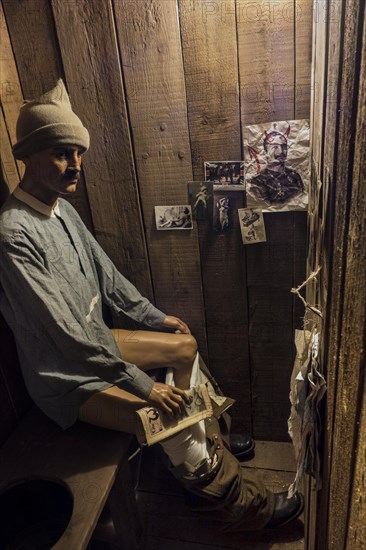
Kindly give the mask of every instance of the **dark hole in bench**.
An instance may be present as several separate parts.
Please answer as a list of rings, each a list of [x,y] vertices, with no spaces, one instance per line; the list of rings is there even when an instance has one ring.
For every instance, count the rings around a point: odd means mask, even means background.
[[[15,485],[5,490],[0,496],[0,550],[49,550],[63,534],[71,518],[73,507],[73,499],[68,489],[62,484],[55,481],[40,479],[31,479],[29,480],[21,480]]]

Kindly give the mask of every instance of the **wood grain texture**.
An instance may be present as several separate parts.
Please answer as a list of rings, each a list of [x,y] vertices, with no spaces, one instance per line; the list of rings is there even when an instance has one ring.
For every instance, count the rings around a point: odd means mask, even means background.
[[[329,30],[328,47],[328,58],[327,67],[328,71],[327,80],[327,88],[325,92],[326,112],[324,126],[325,135],[324,152],[324,169],[327,170],[333,180],[333,175],[336,167],[335,160],[338,139],[337,132],[339,120],[340,83],[342,74],[342,45],[344,37],[343,34],[343,13],[344,7],[342,2],[335,1],[331,3],[328,19]]]
[[[267,242],[247,249],[247,279],[250,325],[249,340],[252,371],[252,402],[254,421],[254,433],[256,438],[281,441],[288,440],[287,429],[287,420],[290,410],[288,398],[289,384],[293,361],[293,315],[294,299],[290,292],[293,284],[294,249],[293,240],[293,213],[265,214]]]
[[[192,170],[186,106],[185,85],[176,4],[175,0],[146,0],[135,5],[125,0],[114,1],[117,30],[120,45],[132,131],[143,214],[157,305],[162,310],[179,316],[187,321],[205,356],[206,349],[205,319],[198,242],[197,227],[188,231],[172,231],[158,232],[155,225],[154,206],[188,204],[187,182],[192,180]]]
[[[247,248],[247,277],[250,327],[249,340],[252,372],[253,416],[254,436],[259,439],[288,440],[287,419],[289,414],[288,391],[293,359],[293,332],[294,300],[290,293],[294,280],[295,259],[294,228],[294,215],[290,213],[266,214],[265,221],[268,242]],[[241,108],[241,120],[245,130],[245,125],[291,119],[295,117],[295,104],[294,91],[296,59],[295,52],[295,35],[294,4],[281,2],[272,5],[258,5],[257,16],[249,22],[253,7],[245,4],[239,9],[237,18]],[[305,271],[304,255],[296,252],[297,272],[296,277],[297,281]],[[305,40],[305,32],[298,35],[299,44],[298,48],[299,60],[305,55],[300,46]]]
[[[322,362],[327,369],[326,375],[328,388],[324,443],[323,488],[319,496],[310,488],[309,495],[310,508],[307,522],[306,547],[321,550],[328,547],[337,550],[362,548],[365,540],[365,510],[361,493],[364,489],[364,463],[365,451],[359,438],[363,432],[365,316],[365,247],[364,242],[365,222],[364,218],[365,200],[364,186],[359,182],[364,181],[365,143],[365,96],[364,75],[365,37],[361,37],[365,17],[364,4],[356,1],[349,3],[325,2],[326,21],[316,24],[315,65],[323,107],[322,120],[314,104],[314,160],[312,201],[310,267],[321,261],[323,267],[317,284],[312,286],[307,296],[313,300],[317,299],[325,315],[322,339]],[[329,54],[324,64],[324,49]],[[328,26],[329,35],[321,33]],[[360,76],[361,45],[363,49]]]
[[[226,2],[224,13],[217,3],[212,11],[204,0],[179,0],[179,12],[187,98],[187,105],[194,180],[204,180],[203,162],[211,160],[241,160],[241,143],[235,9],[235,1]],[[200,249],[206,317],[210,368],[224,391],[228,393],[237,400],[233,410],[234,430],[251,430],[250,369],[248,342],[248,308],[245,289],[246,283],[246,253],[241,241],[240,229],[235,209],[244,206],[243,192],[234,192],[229,194],[235,218],[233,230],[228,235],[217,235],[213,232],[212,219],[199,222]],[[218,33],[227,38],[218,41]]]
[[[330,391],[328,398],[328,410],[334,410],[334,427],[331,433],[333,441],[342,441],[342,454],[335,452],[332,458],[332,471],[330,481],[328,531],[328,544],[334,545],[335,550],[344,549],[347,517],[338,495],[349,495],[354,438],[355,407],[358,400],[353,401],[359,383],[352,373],[352,368],[358,368],[345,357],[346,350],[356,354],[356,350],[349,349],[344,335],[349,333],[348,321],[344,316],[344,298],[347,291],[347,284],[352,284],[352,278],[346,285],[345,280],[349,262],[355,261],[348,252],[353,160],[354,151],[352,141],[355,137],[355,128],[357,105],[351,98],[357,97],[358,82],[356,75],[358,71],[358,33],[364,17],[360,12],[361,3],[356,0],[347,4],[344,25],[343,67],[340,102],[342,106],[340,114],[337,156],[337,171],[334,184],[336,188],[334,220],[335,219],[332,268],[332,297],[327,313],[329,317],[328,384]],[[347,387],[352,379],[351,386]]]
[[[310,119],[311,87],[311,75],[312,53],[312,33],[314,8],[312,0],[295,0],[294,11],[295,35],[294,39],[295,49],[295,72],[294,76],[295,90],[294,96],[295,98],[295,110],[294,119]]]
[[[100,244],[116,265],[119,270],[138,287],[141,293],[152,299],[152,288],[138,197],[129,130],[112,9],[109,2],[85,1],[67,4],[55,0],[52,5],[64,69],[75,109],[91,133],[91,147],[84,159],[84,168],[95,233]],[[78,70],[76,73],[74,52],[78,52]]]
[[[62,430],[34,406],[28,413],[21,424],[5,444],[0,453],[0,491],[25,478],[54,480],[66,486],[73,496],[73,514],[65,532],[53,547],[56,550],[83,550],[87,547],[89,540],[116,478],[119,466],[125,464],[123,458],[126,454],[132,437],[128,434],[98,428],[79,422],[67,430]],[[134,517],[124,508],[127,520],[127,530],[134,527]]]
[[[19,175],[18,168],[12,153],[12,145],[9,138],[8,131],[1,103],[0,104],[0,154],[2,177],[3,178],[1,192],[1,206],[10,192],[12,192],[19,182]]]
[[[312,286],[312,291],[317,290],[319,294],[318,299],[319,306],[325,314],[323,329],[321,350],[322,355],[321,360],[326,370],[327,386],[327,404],[325,414],[325,430],[323,440],[324,447],[323,458],[323,484],[320,500],[313,492],[312,501],[311,527],[313,527],[311,535],[311,544],[320,549],[325,547],[327,543],[327,530],[321,527],[328,522],[329,486],[332,458],[334,403],[336,388],[336,379],[337,373],[335,361],[329,362],[329,351],[334,355],[334,349],[328,349],[329,329],[335,309],[330,314],[331,302],[335,300],[339,305],[342,294],[340,287],[341,274],[338,267],[333,273],[332,266],[333,252],[343,246],[342,242],[333,247],[335,216],[339,217],[336,195],[337,153],[339,140],[338,135],[340,112],[342,65],[343,52],[344,6],[342,2],[331,2],[328,19],[328,62],[327,87],[324,91],[326,108],[324,127],[324,161],[323,180],[318,179],[318,175],[316,169],[313,175],[315,192],[312,201],[312,208],[316,208],[313,219],[316,223],[312,230],[311,238],[315,240],[312,245],[312,253],[316,259],[309,263],[310,271],[321,264],[322,268],[318,286]],[[308,291],[308,297],[314,304],[316,295],[311,296]],[[320,227],[323,231],[323,238],[321,241]],[[314,47],[314,56],[316,51]]]
[[[355,386],[353,390],[348,390],[347,401],[353,405],[352,399],[356,398],[355,423],[354,468],[352,491],[350,499],[350,511],[346,543],[346,550],[366,550],[366,478],[365,474],[366,464],[366,382],[365,367],[366,363],[365,352],[366,317],[365,313],[366,291],[366,278],[365,274],[366,256],[366,223],[365,219],[366,197],[365,187],[366,169],[366,26],[363,30],[359,96],[358,105],[352,195],[352,201],[348,242],[349,276],[346,280],[347,288],[344,313],[346,317],[348,330],[344,336],[345,341],[349,335],[350,362],[354,368],[349,370],[348,378],[351,378],[351,386]],[[344,364],[348,360],[345,348],[343,356]]]
[[[326,41],[329,4],[328,0],[320,0],[314,3],[314,22],[315,44],[316,52],[314,70],[314,78],[312,82],[313,92],[313,120],[312,143],[312,152],[318,176],[322,179],[323,161],[324,133],[324,124],[326,108],[327,80],[327,43]]]
[[[293,3],[284,1],[273,3],[261,3],[247,2],[239,2],[237,14],[238,46],[242,123],[246,125],[279,120],[293,119],[294,113],[294,7]]]
[[[13,51],[24,99],[33,99],[55,86],[57,79],[64,76],[54,29],[54,23],[50,7],[50,3],[45,0],[21,0],[17,2],[10,0],[2,0]],[[77,190],[74,195],[70,195],[68,199],[76,209],[89,229],[93,229],[88,200],[85,187],[85,181],[82,174]],[[11,119],[10,136],[14,132],[16,120]]]
[[[23,99],[16,67],[2,5],[0,4],[0,112],[1,126],[0,130],[1,134],[0,149],[2,166],[11,192],[18,183],[24,171],[23,163],[16,161],[12,155],[11,146],[16,141],[15,130],[15,125],[19,110],[23,102]]]
[[[366,461],[366,388],[365,383],[362,391],[363,396],[360,400],[360,405],[359,426],[357,436],[357,440],[355,448],[355,465],[351,504],[347,536],[346,550],[365,550],[366,546],[366,505],[364,497],[366,493],[366,479],[365,475]]]

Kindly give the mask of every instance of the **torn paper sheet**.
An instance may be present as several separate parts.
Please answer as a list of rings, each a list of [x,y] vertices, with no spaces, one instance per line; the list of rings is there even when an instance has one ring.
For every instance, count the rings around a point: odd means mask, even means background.
[[[308,193],[310,180],[309,123],[307,119],[272,122],[244,127],[244,167],[247,201],[247,207],[260,208],[266,211],[277,211],[306,210],[308,205]]]
[[[321,464],[319,453],[319,435],[321,428],[319,409],[320,403],[326,391],[325,379],[320,371],[320,366],[318,361],[319,341],[319,333],[314,329],[314,331],[295,331],[296,358],[291,378],[291,388],[290,393],[291,411],[288,423],[288,432],[293,441],[297,466],[297,470],[294,482],[289,489],[289,496],[299,489],[300,482],[304,473],[311,475],[316,481],[317,489],[321,488],[320,468]]]

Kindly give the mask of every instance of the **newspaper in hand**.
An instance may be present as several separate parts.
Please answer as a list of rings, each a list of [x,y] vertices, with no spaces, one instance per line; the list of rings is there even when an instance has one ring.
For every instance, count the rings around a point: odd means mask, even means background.
[[[173,418],[169,416],[162,411],[152,406],[145,407],[136,411],[140,420],[136,436],[141,444],[149,446],[171,436],[185,428],[198,422],[205,418],[212,416],[213,410],[207,388],[204,383],[191,388],[185,392],[190,402],[185,404],[184,412],[178,417]]]

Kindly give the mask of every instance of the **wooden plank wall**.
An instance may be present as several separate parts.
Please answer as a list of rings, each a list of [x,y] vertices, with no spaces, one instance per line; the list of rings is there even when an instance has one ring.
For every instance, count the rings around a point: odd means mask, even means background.
[[[225,11],[220,10],[218,2],[208,10],[207,4],[193,0],[180,0],[179,8],[187,97],[187,104],[192,154],[194,180],[204,180],[203,162],[207,160],[242,159],[242,153],[236,31],[235,1],[225,2]],[[251,385],[249,348],[248,305],[247,298],[246,251],[242,244],[237,218],[234,218],[234,233],[220,235],[212,239],[212,220],[199,222],[200,247],[210,367],[221,386],[237,401],[234,411],[237,429],[247,429],[251,427]],[[243,192],[230,194],[230,201],[237,200],[236,209],[244,206]],[[225,36],[225,40],[218,40],[218,34]]]
[[[323,488],[318,495],[312,494],[306,543],[308,549],[357,550],[366,548],[365,469],[366,454],[364,437],[365,427],[365,265],[366,261],[365,232],[365,119],[366,97],[365,82],[366,45],[365,28],[365,3],[356,0],[345,3],[328,1],[320,3],[320,13],[314,23],[314,79],[321,93],[317,98],[320,105],[313,104],[313,177],[310,226],[309,272],[321,262],[322,270],[317,283],[308,292],[309,302],[317,301],[324,315],[322,330],[322,359],[328,386],[323,447]]]
[[[22,164],[15,161],[10,147],[15,140],[15,127],[14,122],[22,102],[22,94],[14,58],[7,30],[3,9],[0,4],[0,65],[1,69],[0,88],[0,156],[1,163],[0,172],[0,207],[4,203],[7,197],[17,184],[22,174]],[[0,438],[0,444],[7,438],[29,406],[30,400],[23,383],[13,337],[2,316],[0,315]]]
[[[162,309],[186,319],[199,343],[201,351],[226,393],[236,398],[234,417],[236,429],[252,430],[257,439],[287,440],[288,392],[293,359],[293,329],[301,325],[302,307],[290,294],[290,289],[305,279],[306,213],[270,214],[266,216],[268,243],[246,248],[242,246],[238,220],[229,235],[217,236],[213,234],[210,221],[198,222],[190,232],[157,232],[154,225],[154,205],[187,203],[187,181],[203,179],[203,160],[241,159],[244,125],[284,119],[309,118],[312,8],[312,0],[281,1],[272,3],[232,0],[208,2],[204,0],[88,0],[2,0],[14,58],[23,95],[29,99],[50,88],[58,77],[63,77],[71,97],[72,105],[91,132],[91,148],[85,158],[82,180],[78,194],[71,200],[86,223],[121,271]],[[232,194],[236,209],[243,206],[245,197],[240,192]],[[15,117],[8,126],[14,131]]]
[[[293,328],[300,328],[303,312],[289,292],[290,288],[301,283],[306,276],[302,268],[305,262],[306,249],[306,214],[289,212],[265,215],[267,243],[247,248],[247,280],[250,327],[249,342],[251,367],[253,430],[258,439],[268,438],[268,426],[271,426],[272,439],[284,438],[284,428],[289,412],[287,401],[288,383],[293,361]],[[307,100],[310,87],[310,61],[311,15],[309,15],[310,2],[297,2],[295,15],[295,4],[284,2],[273,4],[259,4],[253,13],[254,3],[239,3],[237,15],[238,35],[238,51],[241,97],[241,115],[243,126],[269,121],[291,119],[299,116],[310,118],[310,105]],[[305,90],[303,98],[300,90]]]

